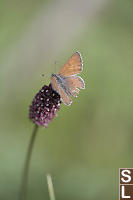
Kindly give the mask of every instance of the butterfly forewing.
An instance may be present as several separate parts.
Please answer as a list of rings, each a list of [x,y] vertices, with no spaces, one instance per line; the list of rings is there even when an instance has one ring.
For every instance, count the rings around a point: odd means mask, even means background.
[[[55,91],[59,93],[59,89],[57,81],[55,77],[53,76],[51,76],[51,80],[52,88],[55,90],[57,90]]]
[[[83,67],[82,60],[81,56],[79,52],[77,52],[73,54],[68,60],[62,68],[60,69],[59,74],[60,75],[65,76],[69,76],[79,74],[82,70]]]

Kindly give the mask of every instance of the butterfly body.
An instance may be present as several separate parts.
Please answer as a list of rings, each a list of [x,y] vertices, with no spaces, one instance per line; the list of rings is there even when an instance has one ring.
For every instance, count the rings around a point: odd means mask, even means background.
[[[58,74],[52,74],[51,79],[52,88],[57,91],[60,95],[62,100],[64,103],[64,104],[69,105],[73,102],[72,101],[70,97],[71,96],[77,97],[78,92],[79,94],[79,89],[77,88],[83,89],[85,88],[85,84],[82,78],[76,75],[78,74],[82,71],[83,67],[82,60],[81,56],[79,52],[76,52],[70,57],[66,63],[60,70]]]
[[[66,89],[65,84],[65,77],[64,77],[60,75],[52,74],[52,78],[53,77],[56,79],[58,86],[63,88]]]

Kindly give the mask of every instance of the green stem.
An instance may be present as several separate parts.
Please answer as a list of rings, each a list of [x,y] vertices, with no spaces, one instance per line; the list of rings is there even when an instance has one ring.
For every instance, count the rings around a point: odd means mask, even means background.
[[[29,169],[31,158],[33,148],[36,136],[38,128],[38,125],[35,125],[31,136],[27,152],[25,160],[23,172],[22,177],[21,185],[20,189],[19,200],[23,200],[26,199],[27,185],[28,181],[28,177]]]
[[[47,174],[47,181],[49,193],[50,200],[55,200],[54,187],[53,186],[52,179],[50,174]]]

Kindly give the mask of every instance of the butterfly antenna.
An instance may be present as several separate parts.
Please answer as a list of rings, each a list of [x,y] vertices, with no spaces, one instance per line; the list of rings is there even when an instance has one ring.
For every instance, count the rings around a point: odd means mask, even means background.
[[[55,70],[55,74],[56,72],[56,64],[57,62],[55,60],[54,64]]]

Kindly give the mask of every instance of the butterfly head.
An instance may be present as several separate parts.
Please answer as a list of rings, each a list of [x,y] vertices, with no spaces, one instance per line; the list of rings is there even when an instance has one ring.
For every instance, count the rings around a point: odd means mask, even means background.
[[[56,77],[56,74],[52,73],[51,77]]]

